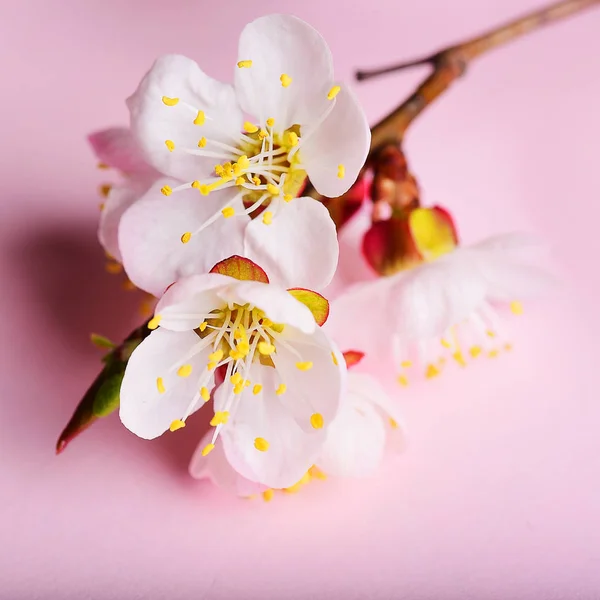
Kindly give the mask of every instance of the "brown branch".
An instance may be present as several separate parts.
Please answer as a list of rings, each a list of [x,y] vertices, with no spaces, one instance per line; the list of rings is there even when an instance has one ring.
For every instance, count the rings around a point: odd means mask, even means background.
[[[357,79],[363,80],[383,74],[418,65],[429,64],[433,65],[433,71],[399,107],[372,128],[371,155],[379,148],[391,143],[397,144],[401,141],[407,129],[414,119],[428,106],[450,87],[453,82],[464,73],[469,63],[482,54],[544,26],[599,4],[600,0],[563,0],[493,29],[468,41],[444,49],[428,57],[371,71],[357,71]]]

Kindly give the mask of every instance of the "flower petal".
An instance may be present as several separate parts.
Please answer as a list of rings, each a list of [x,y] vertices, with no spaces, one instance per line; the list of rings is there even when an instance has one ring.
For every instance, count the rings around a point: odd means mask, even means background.
[[[141,175],[158,177],[158,173],[146,161],[142,151],[129,128],[115,127],[94,132],[88,136],[88,140],[95,154],[101,163],[116,169],[128,175]]]
[[[336,105],[323,123],[302,142],[300,151],[301,161],[312,183],[319,193],[329,197],[338,197],[349,189],[356,180],[368,154],[371,136],[370,129],[363,111],[351,89],[343,86],[335,99]]]
[[[183,149],[198,150],[198,142],[203,137],[220,142],[230,143],[238,140],[243,120],[232,86],[218,82],[205,74],[193,60],[179,55],[167,55],[159,58],[143,79],[135,93],[126,101],[130,110],[132,130],[144,151],[148,161],[164,174],[186,181],[201,179],[212,174],[215,164],[226,161],[187,153]],[[205,113],[205,122],[201,125],[193,124],[200,110]],[[179,99],[174,106],[167,106],[162,98]],[[175,146],[172,152],[165,144],[166,139],[172,141]]]
[[[255,20],[244,28],[239,40],[239,61],[252,60],[251,68],[235,68],[235,87],[242,109],[257,118],[262,125],[268,117],[274,118],[277,130],[282,131],[294,124],[304,126],[316,121],[327,107],[327,94],[333,83],[333,67],[331,54],[325,41],[317,31],[302,20],[290,15],[269,15]],[[291,78],[291,83],[285,88],[280,78],[284,74]]]
[[[276,369],[256,363],[251,367],[250,378],[253,384],[262,384],[262,390],[254,395],[252,387],[246,388],[237,401],[237,406],[229,423],[222,430],[223,448],[228,461],[243,477],[273,488],[282,488],[291,486],[298,482],[314,463],[325,439],[325,429],[306,434],[297,424],[275,393],[278,382]],[[227,387],[222,384],[215,393],[215,411],[223,410],[227,396]],[[263,442],[259,451],[257,439]]]
[[[219,215],[218,219],[200,233],[192,235],[188,243],[181,243],[182,234],[195,231],[207,220],[233,199],[234,192],[229,189],[202,196],[194,189],[186,189],[165,197],[159,190],[168,183],[173,187],[177,183],[170,180],[158,180],[143,198],[128,209],[122,217],[119,232],[119,244],[125,269],[132,282],[139,287],[157,296],[161,295],[168,285],[180,278],[191,274],[208,272],[215,263],[234,254],[240,254],[243,247],[243,231],[249,217],[242,215],[226,219]],[[234,205],[241,211],[241,203]]]
[[[175,332],[159,329],[150,334],[134,351],[130,357],[120,391],[120,418],[124,425],[141,438],[152,439],[159,436],[168,429],[173,421],[182,419],[200,388],[200,377],[204,370],[208,361],[208,355],[212,350],[209,346],[192,356],[193,350],[202,340],[193,332]],[[177,376],[177,369],[184,364],[189,364],[192,368],[192,374],[187,377]],[[213,374],[210,379],[201,384],[210,389],[213,385]],[[204,403],[200,399],[193,410],[200,408]]]
[[[281,338],[285,345],[276,339],[275,344],[277,351],[271,357],[276,367],[279,383],[284,383],[286,392],[279,396],[279,402],[293,414],[299,426],[306,431],[314,432],[313,415],[319,414],[323,429],[327,428],[336,416],[345,382],[346,370],[343,358],[338,358],[339,354],[337,348],[321,328],[317,327],[313,333],[308,335],[290,327],[285,326]],[[333,353],[337,355],[333,360]]]
[[[303,287],[311,289],[323,289],[333,278],[337,264],[339,251],[335,225],[325,207],[319,202],[309,197],[294,199],[288,204],[282,205],[270,224],[266,226],[260,218],[252,220],[246,228],[244,245],[246,256],[263,267],[267,273],[271,282],[286,286]]]
[[[220,488],[224,490],[242,497],[249,497],[265,490],[266,486],[249,480],[238,473],[229,463],[223,449],[223,444],[219,439],[216,443],[214,449],[206,455],[203,455],[203,451],[207,444],[211,443],[213,432],[209,431],[204,435],[191,460],[189,467],[189,474],[196,479],[209,479]]]

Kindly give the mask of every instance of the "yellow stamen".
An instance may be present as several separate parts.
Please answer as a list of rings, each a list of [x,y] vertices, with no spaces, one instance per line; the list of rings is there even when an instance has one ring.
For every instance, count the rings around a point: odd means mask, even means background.
[[[487,331],[486,332],[487,336],[493,339],[494,338],[496,337],[496,333],[494,331],[490,330],[489,330]]]
[[[320,479],[321,480],[325,480],[327,477],[319,468],[313,465],[309,468],[308,473],[312,478]]]
[[[253,388],[253,393],[254,395],[258,395],[262,390],[262,385],[260,384],[255,384]]]
[[[101,162],[100,161],[97,165],[97,168],[103,170],[111,169],[110,168],[110,166],[105,163]]]
[[[406,375],[402,375],[398,376],[397,380],[399,384],[405,387],[409,385],[409,381]]]
[[[185,232],[181,237],[180,239],[182,244],[187,244],[190,240],[192,236],[192,233],[190,232]]]
[[[201,324],[200,322],[199,329],[202,333],[203,332],[205,331],[208,325],[207,321],[203,321]]]
[[[409,368],[412,366],[412,362],[409,360],[405,360],[400,363],[400,364],[402,368]]]
[[[297,145],[299,141],[298,135],[293,131],[288,131],[286,134],[286,144],[293,147]]]
[[[238,372],[237,372],[230,377],[230,381],[234,386],[242,381],[242,377],[240,373]]]
[[[273,353],[276,349],[274,345],[264,341],[260,341],[262,342],[259,342],[257,348],[260,354],[267,356]]]
[[[324,426],[324,421],[323,416],[319,413],[313,413],[310,418],[311,426],[316,429],[320,429]]]
[[[171,152],[175,149],[175,145],[173,141],[171,140],[165,140],[165,144],[169,151]]]
[[[172,189],[169,185],[165,185],[160,190],[162,194],[166,196],[170,196],[172,193]]]
[[[233,391],[235,395],[237,395],[241,394],[245,387],[245,386],[243,381],[234,386]]]
[[[198,142],[198,147],[203,148],[206,146],[207,142],[207,141],[206,137],[202,137]]]
[[[469,350],[471,357],[475,358],[481,354],[482,350],[483,349],[479,346],[472,346]]]
[[[185,378],[189,377],[192,372],[192,365],[188,364],[185,364],[180,367],[177,371],[177,375],[180,377]]]
[[[204,402],[208,402],[210,399],[210,392],[207,388],[203,386],[200,391],[200,395]]]
[[[203,448],[202,453],[201,451],[202,456],[206,456],[214,449],[215,445],[211,443],[209,443]]]
[[[107,262],[105,266],[106,271],[111,274],[119,274],[122,270],[123,268],[121,264],[116,262]]]
[[[488,356],[491,358],[495,358],[498,356],[499,352],[497,349],[493,349],[489,351]]]
[[[286,88],[291,84],[292,80],[292,78],[288,75],[284,73],[280,76],[280,80],[282,87]]]
[[[259,139],[262,140],[268,137],[268,133],[265,129],[261,129],[258,134]]]
[[[512,313],[516,315],[519,315],[523,314],[523,306],[521,302],[517,301],[514,301],[510,303],[510,309]]]
[[[452,358],[462,367],[465,367],[467,364],[461,351],[459,350],[452,354]]]
[[[165,96],[162,97],[162,102],[167,106],[171,107],[177,105],[180,99],[176,97],[172,98]]]
[[[100,203],[98,206],[99,210],[102,211],[105,209],[105,203]]]
[[[336,85],[331,88],[327,95],[327,99],[329,100],[333,100],[338,94],[341,90],[341,86]]]
[[[283,383],[281,383],[276,390],[276,395],[282,395],[286,392],[287,388],[287,386]]]
[[[290,194],[284,194],[283,198],[286,203],[288,203],[292,201],[293,200],[293,196]]]
[[[440,371],[435,365],[431,364],[430,363],[427,367],[426,372],[425,374],[426,378],[430,379],[438,375],[439,375]]]
[[[303,362],[297,362],[296,365],[297,369],[301,371],[306,371],[310,370],[313,366],[313,363],[310,361],[307,361]]]
[[[157,314],[149,321],[147,327],[151,330],[155,330],[159,325],[162,319],[161,315]]]
[[[337,357],[336,358],[335,352],[332,351],[331,354],[332,360],[334,365],[337,366],[338,366],[338,362]]]
[[[338,167],[337,176],[339,179],[343,179],[345,176],[345,167],[343,164],[339,164]]]
[[[216,362],[209,362],[207,365],[207,369],[210,371],[216,368],[218,363]]]
[[[248,169],[250,165],[250,161],[246,155],[241,155],[238,159],[236,164],[240,167],[240,169],[244,170]]]
[[[235,181],[235,184],[239,186],[244,184],[246,180],[245,181],[244,177],[243,177],[239,176],[241,177],[237,177]]]
[[[260,437],[256,437],[254,441],[254,445],[256,449],[262,452],[264,452],[268,450],[269,446],[269,442],[263,438]]]
[[[223,350],[220,349],[215,351],[208,356],[209,360],[213,362],[218,362],[222,360],[224,354]]]
[[[444,338],[443,337],[440,341],[442,346],[445,348],[449,349],[452,348],[452,344],[447,340]]]
[[[156,384],[159,394],[163,394],[167,391],[166,390],[163,379],[162,377],[158,377],[156,380]]]
[[[191,187],[195,189],[200,189],[201,185],[199,181],[196,180],[191,182]]]
[[[398,428],[398,424],[391,416],[389,419],[389,423],[390,425],[393,429],[397,429]]]
[[[250,68],[252,65],[252,60],[242,60],[237,63],[238,68]]]
[[[255,133],[260,129],[256,125],[248,121],[246,121],[243,126],[244,130],[248,133],[253,134],[251,133]]]
[[[171,432],[173,432],[184,427],[185,427],[185,422],[181,420],[175,420],[171,423],[169,428]]]
[[[103,197],[107,197],[112,189],[112,185],[108,184],[102,184],[99,189],[100,193]]]
[[[266,121],[266,125],[269,127],[273,127],[275,123],[275,119],[273,118],[268,118]]]
[[[229,218],[235,215],[235,210],[233,207],[229,206],[230,207],[226,207],[221,211],[224,218]]]
[[[508,343],[507,342],[504,346],[504,350],[507,351],[511,351],[512,349],[512,344]]]
[[[280,192],[280,189],[275,185],[270,183],[268,184],[267,185],[267,191],[274,196],[278,196]]]
[[[199,110],[196,117],[193,122],[196,125],[202,126],[205,122],[205,113],[201,110]]]
[[[274,496],[274,492],[272,489],[268,489],[262,492],[262,494],[263,500],[266,502],[270,502]]]
[[[198,188],[201,194],[204,196],[208,195],[210,192],[211,191],[209,186],[205,184],[201,184],[199,188]]]
[[[270,211],[265,211],[263,214],[263,223],[266,225],[270,225],[272,222],[273,217],[273,213]]]
[[[214,427],[221,424],[227,424],[229,416],[229,411],[217,411],[214,415],[209,424]]]

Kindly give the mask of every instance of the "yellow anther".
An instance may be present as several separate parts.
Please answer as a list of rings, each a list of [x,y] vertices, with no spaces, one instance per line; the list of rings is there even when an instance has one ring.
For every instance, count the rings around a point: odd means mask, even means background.
[[[199,110],[196,117],[193,122],[196,125],[202,126],[205,122],[205,113],[201,110]]]
[[[324,426],[324,421],[323,416],[319,413],[313,413],[310,418],[310,422],[312,427],[316,429],[320,429]]]
[[[150,320],[147,325],[148,329],[153,330],[157,328],[160,324],[162,317],[161,315],[157,314],[151,319]]]
[[[98,207],[100,211],[103,211],[105,208],[105,203],[99,203]]]
[[[234,360],[239,360],[243,358],[243,357],[242,353],[235,349],[231,349],[229,352],[229,357],[233,359]]]
[[[275,119],[273,118],[268,118],[266,121],[266,125],[269,127],[273,127],[275,123]]]
[[[280,81],[282,86],[286,88],[291,84],[292,80],[292,78],[288,75],[284,73],[280,76]]]
[[[218,363],[216,362],[209,362],[207,365],[207,369],[210,371],[216,368]]]
[[[339,365],[338,360],[335,354],[336,353],[332,351],[331,354],[332,360],[334,365],[337,366]]]
[[[507,342],[504,346],[504,350],[507,351],[511,351],[513,347],[512,348],[512,344],[508,343]]]
[[[283,489],[284,492],[290,494],[296,493],[301,489],[302,485],[303,484],[299,481],[291,486],[284,488]]]
[[[466,366],[467,364],[461,351],[459,350],[452,354],[452,358],[462,367]]]
[[[114,262],[107,262],[105,266],[106,271],[111,274],[119,274],[123,269],[122,265],[120,263]]]
[[[259,341],[257,348],[260,354],[267,356],[272,354],[276,349],[274,345],[269,343],[270,342],[261,341],[260,343]]]
[[[390,426],[394,429],[396,429],[398,428],[398,424],[396,420],[391,417],[389,418],[389,422]]]
[[[103,197],[107,197],[112,189],[112,185],[108,184],[102,184],[99,189],[100,193]]]
[[[101,162],[100,161],[97,165],[97,168],[102,170],[106,170],[111,168],[110,167],[108,164]]]
[[[310,370],[313,366],[313,363],[310,361],[306,361],[302,362],[297,362],[295,367],[301,371],[306,371]]]
[[[412,366],[412,362],[409,360],[405,360],[401,362],[400,365],[403,368],[409,368]]]
[[[267,190],[270,194],[274,196],[278,196],[280,193],[280,188],[275,185],[271,183],[267,184]]]
[[[238,160],[236,164],[243,170],[244,170],[248,169],[250,165],[250,161],[246,155],[241,155]]]
[[[320,479],[321,480],[325,480],[327,477],[319,468],[313,465],[309,468],[308,473],[312,478]]]
[[[253,393],[254,395],[258,395],[262,390],[262,385],[260,384],[255,384],[253,387]]]
[[[487,336],[492,339],[496,337],[496,333],[495,332],[491,330],[487,330],[486,333]]]
[[[222,177],[224,174],[224,169],[223,165],[219,164],[217,164],[214,169],[216,175],[220,177]]]
[[[214,415],[209,424],[214,427],[221,424],[227,424],[229,416],[229,411],[217,411]]]
[[[203,386],[200,390],[200,395],[204,402],[208,402],[210,399],[210,392],[207,387]]]
[[[237,343],[237,349],[242,355],[243,356],[247,355],[250,349],[250,346],[248,342],[244,340],[241,341]]]
[[[219,349],[210,354],[209,355],[208,357],[211,362],[217,362],[221,361],[224,355],[224,354],[223,350]]]
[[[297,145],[299,141],[298,135],[293,131],[288,131],[286,134],[285,138],[286,145],[291,146],[293,147]]]
[[[264,211],[262,220],[265,225],[270,225],[272,222],[273,217],[273,213],[270,211]]]
[[[240,176],[236,178],[235,183],[235,184],[239,186],[244,184],[247,181],[241,176]]]
[[[171,423],[169,428],[171,432],[173,432],[184,427],[185,427],[185,422],[181,420],[175,420]]]
[[[282,395],[286,392],[287,388],[286,384],[282,383],[281,383],[276,390],[276,395]]]
[[[160,190],[162,194],[166,196],[170,196],[172,193],[172,189],[169,185],[165,185]]]
[[[188,364],[185,364],[180,367],[177,371],[177,375],[180,377],[185,378],[189,377],[192,372],[192,365]]]
[[[292,201],[293,200],[293,196],[290,194],[284,194],[283,198],[286,203],[288,203]]]
[[[234,386],[233,391],[235,395],[238,395],[242,393],[245,387],[244,382],[242,381]]]
[[[235,215],[235,210],[233,207],[229,206],[230,207],[226,207],[221,211],[224,218],[229,218]]]
[[[207,141],[206,137],[202,137],[198,142],[198,147],[203,148],[206,146],[207,142]]]
[[[192,188],[197,189],[199,190],[201,186],[200,182],[196,180],[192,181],[191,184],[190,184]]]
[[[163,394],[167,391],[166,390],[163,379],[162,377],[158,377],[156,380],[156,384],[159,394]]]
[[[337,173],[337,177],[342,180],[345,176],[345,167],[343,164],[339,164],[338,167]]]
[[[242,60],[237,63],[238,68],[250,68],[252,65],[252,60]]]
[[[251,381],[247,379],[245,380],[244,381],[244,387],[249,387],[251,385]]]
[[[203,321],[201,324],[200,322],[199,329],[202,333],[203,332],[205,331],[208,325],[207,321]]]
[[[256,449],[262,452],[264,452],[268,450],[269,446],[269,442],[263,438],[260,437],[256,437],[254,441],[254,445]]]
[[[472,346],[469,350],[471,357],[475,358],[481,354],[482,350],[483,349],[479,346]]]
[[[274,495],[274,491],[272,489],[268,489],[264,491],[263,490],[262,495],[263,499],[265,502],[269,502],[273,499]]]
[[[171,140],[165,140],[165,144],[169,151],[171,152],[175,149],[175,145],[173,141]]]
[[[208,195],[210,192],[211,191],[209,186],[205,184],[201,184],[199,188],[198,188],[201,194],[204,196]]]
[[[209,443],[203,448],[201,453],[204,457],[206,456],[214,449],[215,445],[211,443]]]
[[[268,133],[265,129],[261,129],[258,134],[258,138],[261,140],[262,140],[268,137]]]
[[[520,315],[523,314],[523,306],[521,302],[517,301],[514,301],[510,303],[510,309],[512,313],[516,315]]]
[[[257,176],[253,176],[252,179],[253,183],[257,186],[259,186],[261,183],[261,181],[259,177]]]
[[[185,232],[181,237],[180,239],[182,244],[187,244],[190,240],[192,236],[192,233],[190,232]]]
[[[244,130],[248,133],[253,134],[251,133],[255,133],[260,129],[256,125],[248,121],[246,121],[243,126]]]
[[[497,349],[493,349],[488,352],[488,357],[492,358],[496,358],[498,356],[499,352]]]
[[[397,379],[398,383],[401,385],[405,387],[409,385],[409,381],[407,376],[405,375],[399,375]]]
[[[439,375],[440,371],[435,365],[431,364],[430,363],[427,367],[426,372],[425,374],[426,378],[430,379],[438,375]]]
[[[238,372],[237,372],[230,377],[230,381],[234,386],[242,381],[242,377],[240,373]]]
[[[329,100],[333,100],[338,94],[341,90],[341,86],[335,85],[330,90],[327,95],[327,99]]]
[[[447,340],[445,338],[441,338],[440,342],[443,347],[448,349],[452,348],[452,344]]]
[[[177,105],[179,101],[179,98],[175,97],[176,98],[172,98],[165,96],[162,97],[162,102],[167,106],[171,107]]]

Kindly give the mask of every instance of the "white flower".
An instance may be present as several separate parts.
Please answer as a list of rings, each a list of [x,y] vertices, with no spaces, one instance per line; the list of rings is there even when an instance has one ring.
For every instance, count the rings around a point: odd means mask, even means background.
[[[322,289],[332,277],[337,263],[337,240],[335,228],[324,205],[310,198],[296,198],[308,176],[318,191],[327,196],[339,196],[352,185],[365,161],[371,134],[360,107],[350,89],[335,84],[330,50],[318,32],[298,18],[287,15],[272,15],[252,21],[241,34],[234,86],[211,79],[191,59],[173,54],[158,59],[128,102],[131,113],[131,126],[150,163],[169,178],[162,181],[125,215],[120,232],[120,245],[128,275],[138,286],[157,295],[180,276],[208,270],[215,255],[202,257],[207,247],[223,245],[232,248],[226,228],[236,221],[244,236],[239,248],[225,253],[244,255],[258,262],[271,274],[273,281],[290,285],[290,273],[295,285]],[[252,117],[244,122],[244,113]]]
[[[506,307],[516,314],[523,312],[522,301],[539,295],[548,288],[551,280],[548,274],[534,263],[541,246],[529,236],[518,234],[504,234],[469,247],[459,247],[432,261],[394,275],[354,286],[333,302],[328,326],[335,329],[337,342],[344,346],[355,347],[366,353],[365,364],[376,366],[389,365],[392,360],[400,383],[406,386],[415,368],[428,378],[436,376],[448,358],[461,366],[480,355],[495,356],[503,349],[511,349],[501,323],[500,311]]]
[[[118,244],[118,229],[121,218],[125,211],[135,202],[146,193],[154,181],[159,178],[159,173],[145,161],[141,151],[128,128],[115,127],[95,132],[88,136],[88,140],[102,167],[109,167],[119,170],[121,177],[121,181],[115,185],[104,186],[106,199],[103,203],[98,232],[99,241],[107,253],[117,262],[122,262],[121,255]]]
[[[348,372],[347,390],[342,399],[339,412],[327,432],[327,438],[313,466],[293,485],[287,487],[282,491],[295,492],[313,477],[321,479],[330,475],[336,477],[365,477],[371,475],[382,461],[388,435],[392,433],[401,438],[402,434],[399,412],[376,379],[367,375]],[[238,472],[227,459],[222,444],[218,443],[214,451],[207,456],[202,450],[212,437],[209,432],[197,448],[189,467],[190,474],[197,479],[209,479],[217,486],[239,496],[250,497],[262,492],[264,500],[270,500],[274,491],[268,486],[251,481]]]
[[[329,338],[316,323],[314,314],[321,321],[327,314],[326,300],[317,294],[304,290],[288,291],[268,283],[263,271],[245,258],[233,257],[215,267],[214,272],[182,279],[171,286],[159,302],[156,314],[149,326],[156,329],[133,353],[127,367],[121,390],[120,417],[126,427],[139,436],[149,439],[184,426],[186,419],[208,401],[215,383],[222,380],[214,395],[214,433],[202,452],[209,454],[220,433],[227,458],[237,471],[249,479],[273,487],[284,487],[297,481],[314,462],[326,437],[326,433],[337,412],[345,374],[345,366]],[[220,273],[227,273],[250,280],[241,280]]]

